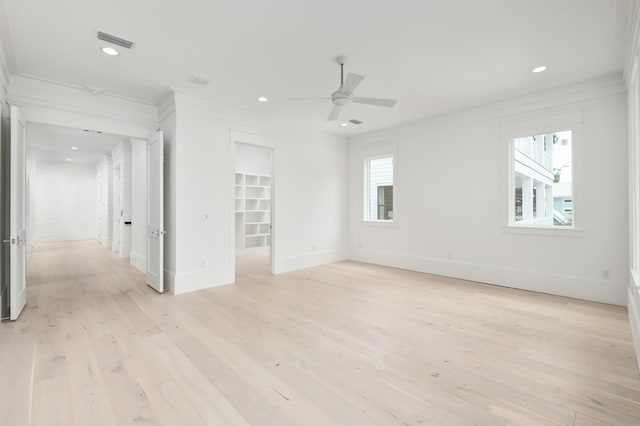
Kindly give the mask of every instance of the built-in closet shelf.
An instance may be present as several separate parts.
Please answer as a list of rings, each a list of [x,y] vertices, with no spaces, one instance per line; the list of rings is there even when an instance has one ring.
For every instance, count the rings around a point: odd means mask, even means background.
[[[235,202],[236,224],[236,251],[241,251],[252,248],[267,247],[271,244],[271,177],[265,175],[235,172]]]

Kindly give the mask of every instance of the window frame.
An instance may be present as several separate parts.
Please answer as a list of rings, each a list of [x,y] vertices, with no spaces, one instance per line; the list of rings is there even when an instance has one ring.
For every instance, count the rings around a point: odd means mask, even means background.
[[[362,222],[368,224],[394,224],[398,223],[397,208],[398,193],[397,188],[397,153],[395,149],[385,149],[374,155],[367,155],[362,157],[363,175],[363,195]],[[393,179],[393,218],[389,220],[381,219],[377,219],[377,212],[376,214],[376,218],[370,218],[371,196],[370,189],[370,162],[373,160],[382,159],[385,158],[391,158],[393,167],[392,173]],[[376,212],[377,210],[377,200],[373,200],[376,202]]]
[[[502,128],[502,136],[507,160],[505,193],[506,197],[502,205],[505,213],[502,227],[503,231],[508,232],[541,235],[555,235],[582,236],[584,232],[581,213],[582,187],[583,183],[581,154],[582,148],[582,110],[575,110],[545,117],[540,117],[504,124]],[[515,221],[515,139],[535,135],[561,132],[562,131],[571,131],[572,147],[571,157],[572,163],[572,222],[570,226],[519,224]]]

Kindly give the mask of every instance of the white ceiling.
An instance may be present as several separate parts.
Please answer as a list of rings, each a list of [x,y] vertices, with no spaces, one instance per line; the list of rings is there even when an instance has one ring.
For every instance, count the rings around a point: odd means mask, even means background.
[[[214,1],[90,0],[3,0],[6,10],[1,32],[11,72],[81,86],[104,87],[108,92],[153,103],[168,93],[169,86],[204,95],[220,102],[334,132],[349,134],[363,132],[622,71],[629,0],[394,0],[329,0],[317,1],[283,0]],[[339,86],[339,69],[333,58],[338,55],[347,55],[346,70],[367,76],[355,95],[399,99],[398,105],[392,110],[364,105],[350,105],[341,118],[364,120],[362,126],[345,128],[325,121],[331,106],[330,101],[286,102],[287,96],[328,96]],[[98,51],[103,44],[94,37],[98,29],[136,42],[135,49],[112,58]],[[206,89],[186,82],[192,74],[210,81]],[[531,74],[532,67],[542,64],[550,68],[545,73]],[[256,102],[257,96],[267,96],[271,102],[263,104]]]
[[[78,165],[96,165],[106,154],[110,154],[111,150],[120,141],[116,136],[88,131],[34,123],[27,123],[27,142],[35,156],[37,161],[56,162],[66,162],[67,157],[72,159],[72,163]],[[72,151],[71,146],[78,147],[77,151]]]

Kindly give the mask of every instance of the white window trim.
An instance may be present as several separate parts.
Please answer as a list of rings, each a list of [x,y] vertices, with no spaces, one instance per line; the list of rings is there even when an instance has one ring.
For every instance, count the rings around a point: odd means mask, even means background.
[[[504,168],[507,173],[505,181],[506,182],[505,199],[502,205],[507,207],[503,218],[502,231],[522,234],[568,236],[583,236],[585,231],[581,220],[582,206],[582,189],[583,183],[582,164],[582,149],[583,141],[582,128],[583,122],[581,109],[547,116],[528,119],[502,125],[502,138],[508,166]],[[513,177],[515,172],[514,159],[514,139],[538,134],[553,133],[560,131],[572,131],[572,192],[573,226],[545,226],[523,225],[515,223],[515,204],[514,200],[515,184]]]
[[[398,224],[398,187],[397,183],[398,169],[398,151],[396,143],[373,146],[361,154],[362,176],[362,189],[363,193],[361,211],[361,223],[368,225],[379,226],[390,226]],[[368,209],[370,204],[369,181],[369,161],[381,158],[387,158],[392,156],[393,162],[393,220],[388,220],[368,219]]]

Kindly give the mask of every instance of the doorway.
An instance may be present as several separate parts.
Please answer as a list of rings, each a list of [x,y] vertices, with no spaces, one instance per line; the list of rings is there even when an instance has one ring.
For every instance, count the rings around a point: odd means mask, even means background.
[[[49,256],[49,252],[79,252],[74,247],[83,246],[81,253],[88,252],[91,245],[102,249],[106,257],[113,257],[112,251],[117,253],[116,258],[122,260],[111,264],[126,268],[132,265],[143,273],[140,282],[146,282],[159,292],[163,292],[162,279],[149,283],[145,276],[161,277],[162,262],[151,258],[162,253],[161,245],[164,233],[161,220],[153,222],[159,228],[152,231],[154,238],[148,237],[149,221],[147,214],[151,191],[162,192],[162,167],[148,167],[149,155],[161,166],[163,157],[156,154],[162,147],[162,132],[158,132],[145,141],[124,136],[83,129],[77,129],[24,121],[16,107],[12,107],[13,118],[21,126],[12,126],[21,131],[19,139],[11,134],[11,155],[12,187],[15,173],[24,183],[24,191],[14,191],[25,194],[20,200],[10,200],[11,227],[17,214],[24,218],[25,238],[19,236],[11,240],[12,250],[16,240],[27,249],[19,258],[25,268],[14,268],[14,256],[10,260],[10,270],[39,270],[31,280],[25,274],[19,281],[12,276],[8,288],[9,296],[14,293],[14,286],[19,289],[47,281],[60,274],[54,271],[44,271],[39,267],[26,268],[31,253],[36,249],[40,258]],[[9,319],[16,319],[26,302],[26,290],[23,303],[10,303]],[[151,196],[154,211],[162,211],[162,196]],[[63,263],[77,264],[79,256],[70,254]],[[133,250],[137,250],[136,262],[131,261]],[[15,152],[24,153],[21,158],[16,158]],[[157,271],[148,265],[147,259],[152,262]],[[134,247],[132,232],[137,236]],[[149,176],[150,169],[158,173]],[[135,225],[131,218],[137,214]]]
[[[239,142],[235,142],[234,199],[236,270],[236,282],[243,278],[253,278],[273,273],[273,201],[274,187],[273,164],[273,148]]]

